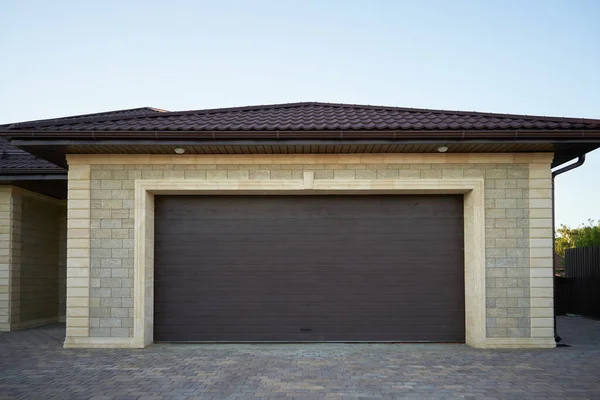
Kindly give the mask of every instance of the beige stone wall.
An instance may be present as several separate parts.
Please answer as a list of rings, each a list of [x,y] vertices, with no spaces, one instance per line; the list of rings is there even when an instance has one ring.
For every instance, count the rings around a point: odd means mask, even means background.
[[[89,326],[90,299],[90,165],[70,165],[68,175],[68,200],[67,223],[67,285],[66,336],[69,338],[88,337],[90,330]]]
[[[553,329],[554,325],[553,314],[554,301],[553,296],[553,272],[552,223],[552,180],[551,171],[547,163],[530,163],[529,186],[530,242],[530,267],[529,274],[530,278],[531,294],[530,302],[531,306],[531,338],[554,337]]]
[[[18,273],[18,256],[15,255],[15,238],[20,239],[20,227],[14,217],[14,212],[12,192],[10,186],[1,186],[0,189],[0,331],[10,331],[12,308],[17,306],[16,301],[12,301],[13,290],[11,290],[13,277]],[[15,267],[17,272],[15,273]]]
[[[66,206],[63,202],[10,186],[0,187],[0,239],[0,256],[1,260],[0,275],[0,291],[7,292],[0,296],[0,330],[13,330],[59,321],[59,274],[61,262],[59,248],[60,226],[60,217],[65,215]],[[63,251],[62,265],[65,266],[65,255]]]
[[[21,197],[17,194],[12,186],[1,186],[0,191],[1,217],[0,221],[2,240],[0,245],[2,249],[0,254],[2,267],[0,269],[3,277],[0,280],[0,330],[6,331],[13,330],[20,323],[21,293]]]
[[[58,313],[60,322],[66,322],[66,284],[67,262],[67,208],[65,204],[64,206],[60,207],[58,218],[59,220],[59,234],[58,238],[59,246],[58,253],[59,251],[58,270]]]
[[[314,179],[360,179],[367,180],[390,179],[444,179],[483,178],[485,182],[486,267],[487,336],[491,338],[528,338],[534,335],[548,336],[548,313],[552,311],[548,293],[549,267],[547,253],[551,251],[551,230],[546,217],[551,210],[547,201],[549,187],[549,157],[537,158],[533,155],[497,157],[493,154],[480,157],[453,155],[442,156],[396,155],[392,157],[363,157],[359,159],[332,155],[321,163],[310,157],[288,156],[280,164],[271,159],[265,164],[250,156],[187,158],[186,163],[177,163],[185,158],[155,157],[152,161],[141,155],[138,163],[130,157],[107,156],[105,163],[98,157],[89,157],[89,166],[80,160],[77,165],[71,165],[69,187],[69,286],[68,335],[99,337],[131,337],[133,324],[134,182],[140,179],[167,180],[177,179],[204,180],[302,180],[304,171],[314,171]]]

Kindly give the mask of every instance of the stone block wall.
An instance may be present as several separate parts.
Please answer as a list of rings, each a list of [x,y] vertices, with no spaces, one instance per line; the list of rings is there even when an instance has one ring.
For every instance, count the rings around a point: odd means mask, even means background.
[[[552,250],[547,241],[551,238],[551,226],[547,224],[551,208],[547,201],[549,186],[549,161],[532,164],[533,158],[520,158],[521,162],[486,163],[481,161],[474,163],[464,156],[454,162],[438,163],[416,162],[342,163],[251,163],[236,162],[219,164],[206,162],[177,164],[169,163],[105,163],[97,161],[88,166],[89,183],[78,180],[75,196],[89,196],[89,200],[81,200],[72,197],[75,208],[69,211],[83,216],[86,201],[89,206],[89,319],[80,318],[77,323],[83,324],[78,332],[84,337],[89,327],[89,337],[132,337],[133,330],[134,250],[134,183],[138,179],[168,180],[173,179],[182,180],[302,180],[304,170],[314,172],[314,179],[443,179],[480,178],[485,179],[486,316],[487,336],[491,338],[530,338],[534,333],[546,335],[547,331],[532,332],[532,310],[540,304],[539,329],[548,329],[548,288],[548,260],[545,253]],[[530,267],[530,258],[539,255],[540,277]],[[86,225],[85,219],[70,220],[69,224]],[[529,175],[533,165],[537,165],[535,174],[545,175],[539,178]],[[83,304],[84,290],[82,296],[71,301]],[[537,244],[542,250],[538,253]]]
[[[554,302],[553,283],[554,285],[552,230],[552,180],[551,171],[548,165],[531,163],[529,177],[530,187],[529,191],[530,245],[530,277],[531,295],[530,299],[531,307],[531,334],[532,338],[541,337],[554,337],[554,314],[553,310]]]
[[[12,190],[10,186],[1,186],[0,189],[0,331],[10,331],[13,309],[18,310],[18,292],[12,287],[13,279],[18,279],[18,272],[19,256],[17,243],[20,243],[20,221],[16,218],[21,216],[19,212],[20,203],[15,201],[12,195]]]
[[[60,207],[59,214],[59,230],[58,243],[59,241],[58,256],[58,313],[60,322],[66,322],[66,291],[67,257],[67,208],[65,203],[65,206]]]

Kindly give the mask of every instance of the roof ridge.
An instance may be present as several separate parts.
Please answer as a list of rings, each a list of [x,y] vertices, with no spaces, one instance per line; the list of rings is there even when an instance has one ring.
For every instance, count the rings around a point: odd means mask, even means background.
[[[496,113],[486,112],[403,107],[321,102],[295,102],[293,103],[284,103],[235,107],[229,107],[193,110],[169,111],[148,107],[144,107],[65,117],[8,124],[0,126],[6,130],[24,128],[45,127],[55,125],[66,125],[74,123],[83,123],[128,120],[142,118],[167,117],[171,116],[212,114],[234,112],[315,106],[337,108],[349,108],[365,110],[381,110],[420,113],[426,113],[442,115],[475,116],[505,118],[516,118],[530,120],[553,122],[600,123],[600,119],[542,116],[519,114]],[[126,114],[130,111],[148,110],[148,113],[134,114]]]
[[[544,116],[529,114],[519,114],[455,110],[406,107],[347,103],[313,102],[296,102],[294,103],[286,103],[262,105],[235,107],[196,110],[168,112],[171,115],[183,115],[189,113],[201,113],[237,111],[256,109],[272,109],[294,107],[313,105],[329,107],[364,109],[415,112],[421,113],[426,112],[437,114],[447,114],[496,117],[532,119],[536,120],[574,122],[600,122],[600,119],[589,118],[567,117]]]
[[[192,110],[172,111],[158,109],[147,107],[136,108],[125,110],[117,110],[114,112],[139,110],[146,108],[156,110],[151,113],[134,115],[120,114],[108,115],[112,112],[104,112],[100,113],[79,115],[50,119],[28,121],[16,123],[0,125],[0,127],[8,129],[17,128],[40,127],[53,125],[57,122],[68,123],[75,122],[79,123],[86,122],[99,122],[115,120],[126,120],[138,118],[157,117],[196,114],[205,114],[236,111],[241,111],[257,109],[269,109],[284,108],[292,106],[323,105],[328,103],[306,102],[299,102],[295,103],[288,103],[265,105],[261,105],[234,107]]]

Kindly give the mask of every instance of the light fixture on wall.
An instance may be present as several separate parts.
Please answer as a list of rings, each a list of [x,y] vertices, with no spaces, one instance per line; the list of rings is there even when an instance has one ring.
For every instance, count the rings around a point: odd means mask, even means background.
[[[437,150],[438,152],[443,153],[447,152],[449,148],[445,145],[442,145],[437,148]]]
[[[186,150],[185,149],[180,147],[176,147],[174,150],[175,153],[177,154],[181,154],[185,153]]]

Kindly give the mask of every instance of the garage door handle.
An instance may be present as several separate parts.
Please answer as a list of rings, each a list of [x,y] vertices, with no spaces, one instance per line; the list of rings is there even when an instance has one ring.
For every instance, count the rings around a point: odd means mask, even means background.
[[[303,332],[311,332],[312,329],[310,328],[300,328],[300,331]]]

